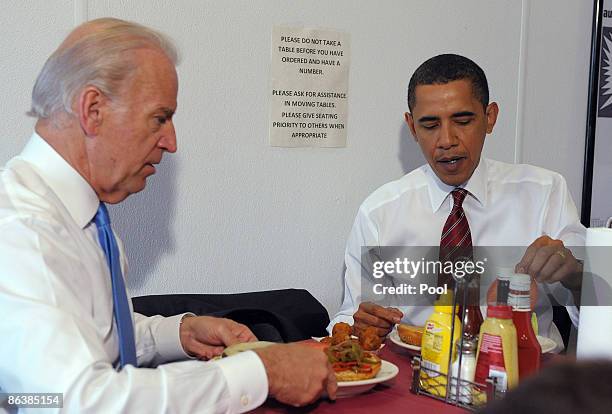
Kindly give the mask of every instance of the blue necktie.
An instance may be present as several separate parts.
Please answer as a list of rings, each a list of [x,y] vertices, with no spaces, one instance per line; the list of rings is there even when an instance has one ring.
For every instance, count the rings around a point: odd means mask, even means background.
[[[98,231],[99,241],[106,256],[111,275],[113,300],[114,306],[114,314],[118,331],[120,356],[120,367],[130,364],[137,367],[137,362],[135,346],[134,333],[128,300],[120,265],[119,252],[116,241],[111,228],[109,215],[106,207],[104,203],[100,203],[98,210],[94,218]]]

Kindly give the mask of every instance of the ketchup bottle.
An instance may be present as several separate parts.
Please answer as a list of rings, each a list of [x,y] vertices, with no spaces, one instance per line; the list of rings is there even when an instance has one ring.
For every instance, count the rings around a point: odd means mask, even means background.
[[[531,302],[530,297],[531,277],[526,274],[517,273],[511,276],[510,283],[510,288],[508,296],[508,304],[513,308],[513,321],[517,331],[519,370],[519,380],[539,371],[540,361],[541,347],[534,332],[531,320]]]

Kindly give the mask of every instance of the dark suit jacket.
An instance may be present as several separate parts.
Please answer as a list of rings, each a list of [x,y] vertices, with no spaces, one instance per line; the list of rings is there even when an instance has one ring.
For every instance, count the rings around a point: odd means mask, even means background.
[[[135,311],[148,316],[155,315],[170,316],[186,312],[191,312],[198,315],[209,315],[229,318],[249,326],[260,340],[278,340],[272,337],[266,338],[270,326],[280,334],[280,339],[285,342],[299,341],[314,336],[327,336],[326,327],[329,322],[329,317],[325,308],[308,291],[301,289],[285,289],[281,290],[233,294],[188,294],[152,295],[132,298]]]

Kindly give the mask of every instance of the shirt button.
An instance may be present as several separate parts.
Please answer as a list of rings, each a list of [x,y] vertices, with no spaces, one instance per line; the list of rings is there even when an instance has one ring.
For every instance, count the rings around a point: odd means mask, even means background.
[[[246,395],[242,395],[241,400],[240,400],[243,407],[246,407],[249,403],[249,397]]]

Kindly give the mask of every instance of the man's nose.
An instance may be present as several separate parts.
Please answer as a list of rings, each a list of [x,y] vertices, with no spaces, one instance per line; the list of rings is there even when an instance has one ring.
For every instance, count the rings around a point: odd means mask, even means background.
[[[437,142],[437,146],[444,149],[447,149],[457,145],[458,140],[454,130],[451,125],[447,124],[448,123],[443,123],[439,130],[439,134]]]
[[[177,142],[175,129],[174,125],[172,121],[167,123],[166,130],[163,135],[158,142],[158,146],[168,152],[173,153],[177,152]]]

